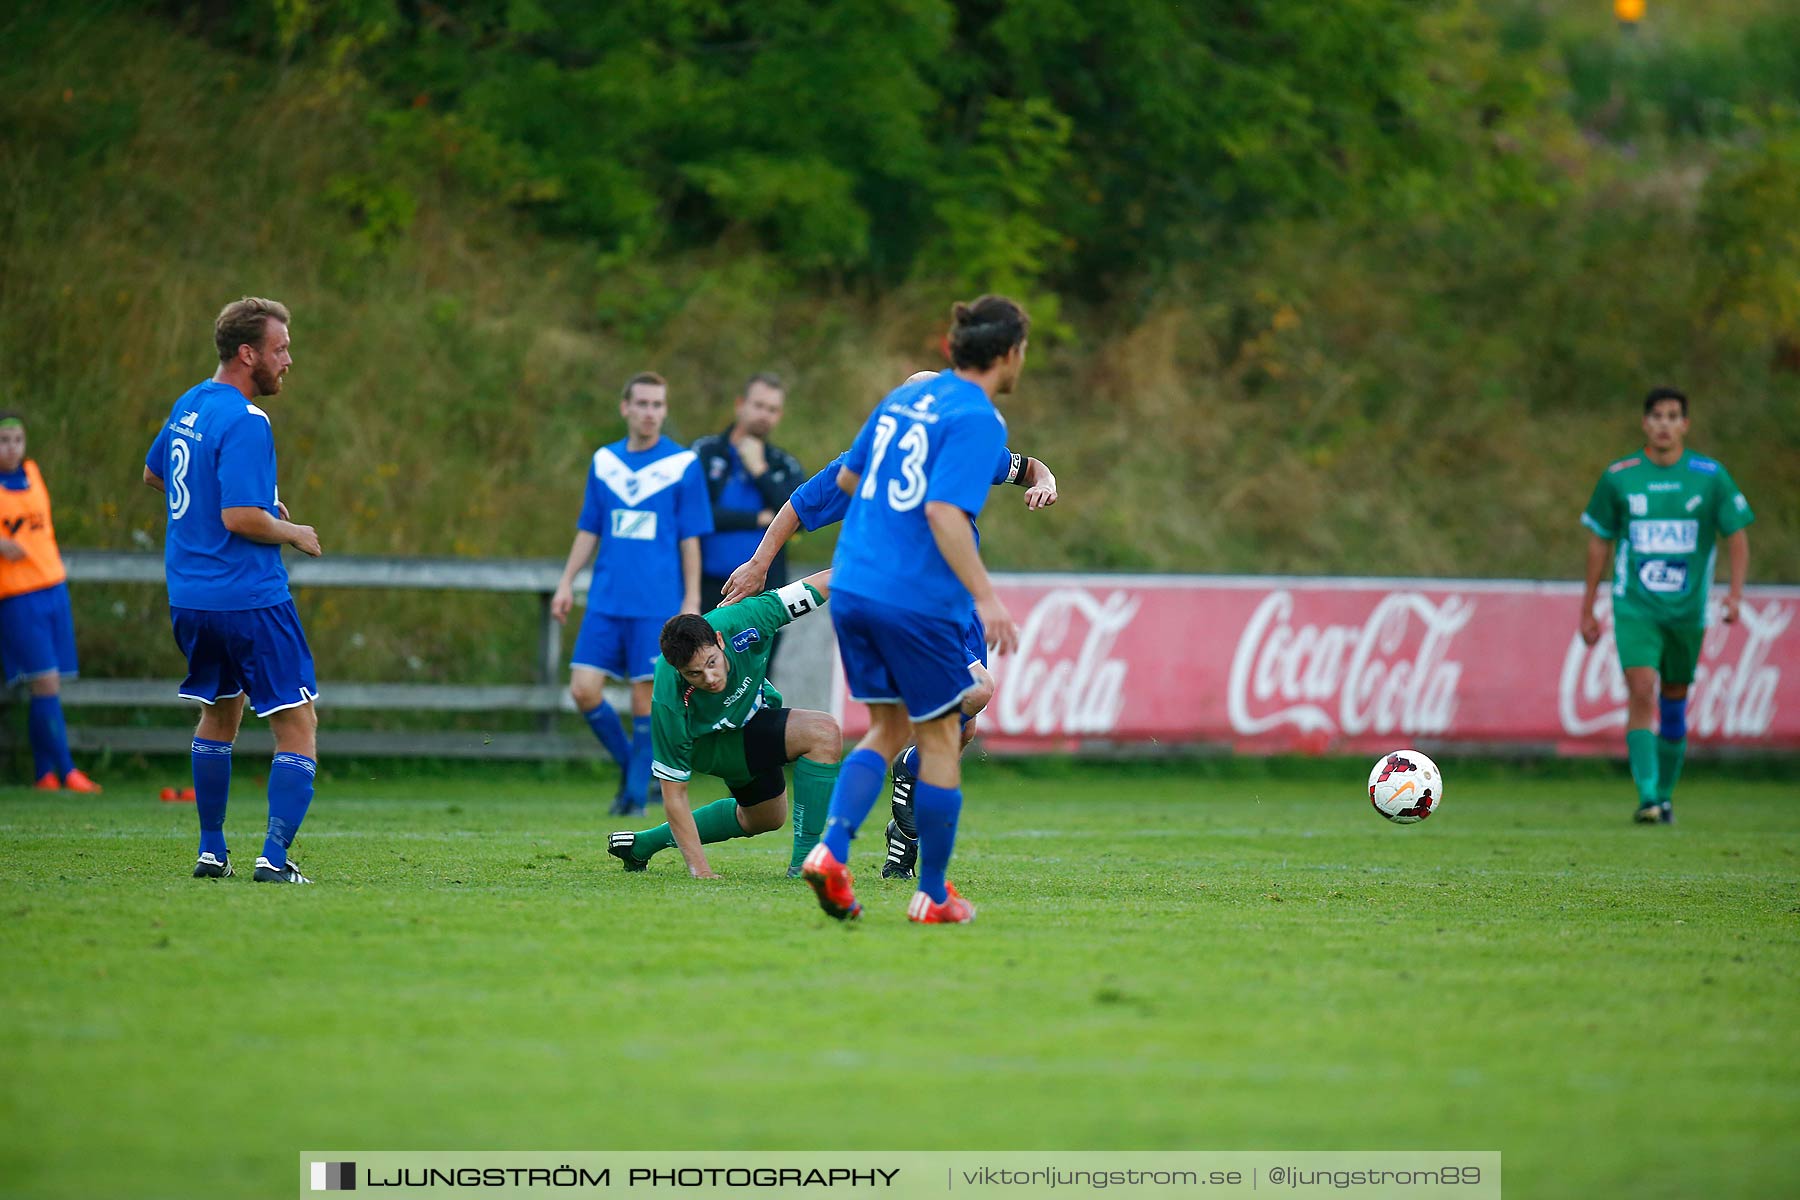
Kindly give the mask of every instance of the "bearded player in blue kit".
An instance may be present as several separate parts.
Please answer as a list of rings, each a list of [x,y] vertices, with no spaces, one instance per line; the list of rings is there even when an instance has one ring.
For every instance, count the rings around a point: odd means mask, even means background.
[[[147,455],[142,479],[167,497],[165,564],[173,632],[189,666],[179,694],[204,705],[191,749],[200,836],[195,878],[220,878],[234,875],[223,831],[231,775],[232,751],[247,697],[257,715],[268,718],[276,745],[268,781],[268,832],[252,876],[256,882],[311,883],[287,854],[311,803],[317,760],[314,665],[289,589],[279,547],[287,544],[315,558],[322,553],[314,528],[292,523],[276,492],[276,458],[270,418],[254,401],[278,395],[291,362],[288,309],[273,300],[246,297],[226,305],[214,323],[219,366],[213,377],[189,390],[176,402]]]
[[[912,799],[919,836],[919,882],[907,909],[909,920],[922,923],[967,923],[975,911],[946,880],[962,803],[959,708],[976,684],[963,638],[972,618],[980,617],[988,645],[1002,655],[1016,648],[1018,627],[996,593],[977,549],[973,523],[989,494],[996,460],[1005,448],[1006,428],[990,397],[1012,392],[1023,366],[1030,320],[1018,305],[1002,296],[987,296],[953,307],[949,341],[952,371],[897,388],[873,411],[840,467],[838,485],[853,497],[833,562],[833,617],[850,697],[870,707],[871,729],[842,766],[822,840],[804,861],[803,874],[825,912],[843,921],[860,915],[847,864],[850,842],[871,811],[891,762],[916,735],[920,761]]]

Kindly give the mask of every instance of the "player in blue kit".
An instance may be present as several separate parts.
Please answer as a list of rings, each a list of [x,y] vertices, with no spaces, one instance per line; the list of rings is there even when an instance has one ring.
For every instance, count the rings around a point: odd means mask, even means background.
[[[234,875],[223,831],[235,743],[247,694],[256,715],[268,718],[276,744],[269,776],[266,842],[252,874],[255,882],[311,883],[287,854],[312,801],[317,760],[314,664],[291,597],[279,547],[286,544],[314,557],[322,553],[315,529],[290,522],[277,494],[275,453],[270,416],[254,401],[279,394],[291,363],[288,309],[273,300],[246,297],[226,305],[214,323],[220,366],[212,379],[193,387],[177,401],[146,456],[143,480],[167,497],[165,565],[174,636],[189,665],[179,694],[204,705],[190,751],[201,836],[195,878],[218,878]]]
[[[1004,655],[1016,647],[1018,628],[993,588],[975,542],[974,521],[985,502],[1007,431],[991,397],[1012,392],[1024,364],[1029,320],[1013,301],[992,295],[954,305],[949,340],[953,371],[898,388],[876,407],[845,458],[837,482],[852,498],[833,562],[834,622],[850,696],[870,707],[871,729],[842,766],[822,841],[806,859],[802,872],[827,914],[845,920],[860,914],[847,864],[850,843],[877,799],[889,764],[916,735],[920,756],[913,801],[919,836],[919,885],[908,906],[908,919],[923,923],[965,923],[975,914],[945,879],[962,804],[958,710],[975,683],[963,637],[973,617],[982,620],[988,645]]]
[[[760,593],[771,565],[787,541],[800,530],[812,532],[842,520],[850,507],[850,496],[837,486],[837,476],[848,450],[802,484],[776,514],[751,558],[736,568],[726,582],[723,603],[730,604]],[[886,829],[887,857],[881,870],[884,878],[913,878],[918,849],[911,799],[917,768],[917,747],[909,747],[893,764],[892,817]],[[1025,488],[1026,509],[1037,510],[1053,505],[1058,497],[1056,478],[1041,460],[1016,453],[1003,448],[991,479],[992,485],[1014,484]],[[979,619],[972,619],[963,636],[976,686],[964,696],[960,710],[961,736],[959,750],[966,748],[976,734],[975,721],[994,695],[994,679],[987,669],[985,634]],[[908,378],[902,387],[937,378],[938,372],[918,372]]]
[[[572,608],[574,578],[592,557],[595,565],[585,613],[572,654],[570,692],[579,711],[621,769],[624,781],[609,811],[616,816],[643,812],[647,806],[652,764],[651,710],[655,670],[662,624],[675,614],[699,612],[700,537],[713,531],[709,496],[696,454],[661,433],[667,414],[667,386],[661,376],[647,372],[633,376],[623,388],[620,412],[627,425],[628,437],[597,450],[592,459],[576,534],[552,603],[552,616],[563,623]],[[603,689],[609,677],[631,681],[633,736],[627,741],[619,716],[605,700]]]

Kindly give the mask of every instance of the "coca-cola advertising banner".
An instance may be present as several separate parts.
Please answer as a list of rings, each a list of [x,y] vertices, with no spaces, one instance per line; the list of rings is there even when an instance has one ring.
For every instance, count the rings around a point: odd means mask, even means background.
[[[978,727],[991,750],[1024,752],[1118,744],[1223,745],[1248,753],[1373,751],[1413,742],[1578,753],[1622,753],[1627,695],[1613,640],[1609,602],[1601,598],[1601,639],[1590,648],[1578,636],[1579,584],[1525,582],[1076,575],[999,576],[1000,594],[1021,629],[1018,652],[992,663],[998,689]],[[1691,746],[1800,749],[1800,632],[1788,632],[1800,599],[1800,587],[1751,587],[1734,625],[1717,620],[1718,599],[1689,698]],[[867,710],[846,698],[840,664],[833,699],[849,736],[867,729]]]

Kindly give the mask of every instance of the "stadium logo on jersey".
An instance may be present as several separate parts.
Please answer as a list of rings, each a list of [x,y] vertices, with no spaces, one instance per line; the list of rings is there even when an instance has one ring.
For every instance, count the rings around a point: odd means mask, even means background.
[[[1714,460],[1698,456],[1691,456],[1688,461],[1688,466],[1690,470],[1703,473],[1716,473],[1719,469],[1719,464]]]
[[[198,411],[189,411],[183,417],[180,422],[181,426],[193,429],[198,416]]]
[[[761,640],[761,633],[757,628],[752,627],[740,631],[732,636],[730,643],[731,648],[738,653],[742,653]]]
[[[1627,496],[1629,512],[1632,516],[1637,517],[1647,516],[1648,508],[1648,497],[1641,494],[1631,494]]]
[[[1688,575],[1687,563],[1660,559],[1649,559],[1639,566],[1639,580],[1648,591],[1658,594],[1680,594],[1686,592]]]
[[[657,531],[657,514],[654,510],[614,509],[611,513],[611,536],[621,540],[655,540]]]
[[[1638,554],[1686,554],[1695,552],[1698,544],[1699,523],[1694,520],[1638,520],[1629,523],[1628,534],[1632,549]]]
[[[1679,480],[1674,481],[1653,481],[1648,484],[1648,491],[1655,492],[1682,491],[1684,485]]]
[[[1748,506],[1746,498],[1740,493],[1733,496],[1733,504],[1735,509],[1740,512],[1748,512]]]
[[[1685,505],[1685,510],[1691,513],[1695,511],[1704,500],[1703,496],[1697,495],[1688,499]]]
[[[698,457],[691,451],[683,451],[657,460],[635,471],[625,465],[611,449],[603,447],[593,457],[594,475],[624,503],[635,506],[680,482],[687,469]]]
[[[1641,457],[1634,456],[1614,463],[1608,469],[1608,473],[1615,473],[1640,464],[1642,460]]]

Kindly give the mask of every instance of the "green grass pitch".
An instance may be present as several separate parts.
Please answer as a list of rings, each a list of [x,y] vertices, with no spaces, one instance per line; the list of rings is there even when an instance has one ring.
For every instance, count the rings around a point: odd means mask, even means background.
[[[673,854],[628,877],[603,852],[609,782],[529,769],[343,770],[323,783],[295,856],[320,883],[308,889],[253,885],[247,871],[261,844],[260,764],[241,762],[229,831],[240,876],[193,881],[193,809],[155,801],[156,779],[113,778],[98,800],[0,790],[0,1194],[60,1196],[288,1195],[299,1149],[1499,1149],[1509,1197],[1779,1196],[1800,1193],[1800,794],[1790,768],[1747,778],[1727,764],[1692,764],[1675,828],[1631,826],[1629,786],[1611,767],[1535,770],[1448,762],[1445,807],[1422,826],[1389,826],[1360,797],[1362,763],[975,766],[953,877],[981,914],[971,928],[919,928],[904,922],[907,885],[877,880],[878,837],[858,843],[864,921],[844,928],[820,915],[803,885],[786,879],[787,833],[713,848],[721,881],[691,881]]]

